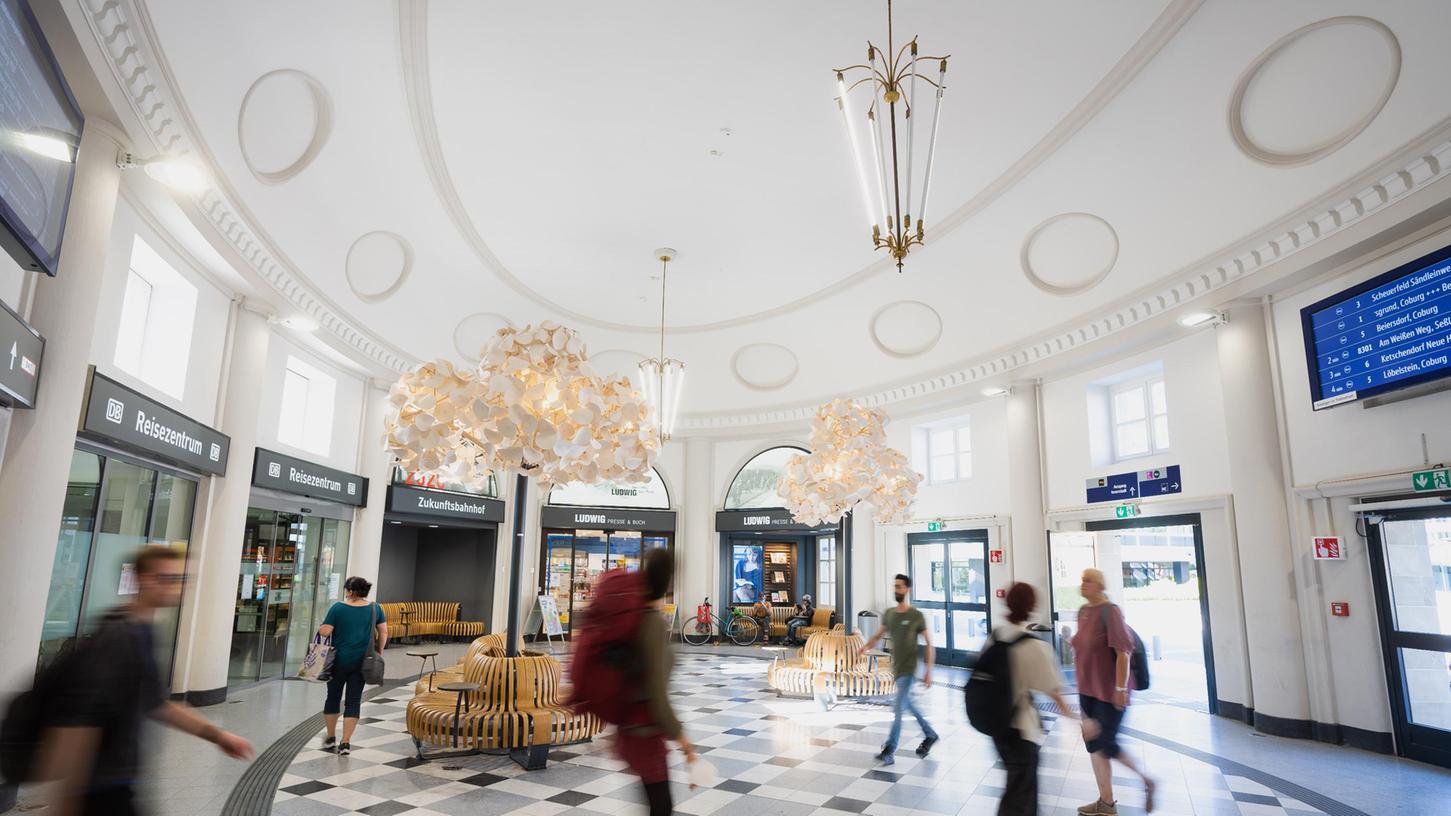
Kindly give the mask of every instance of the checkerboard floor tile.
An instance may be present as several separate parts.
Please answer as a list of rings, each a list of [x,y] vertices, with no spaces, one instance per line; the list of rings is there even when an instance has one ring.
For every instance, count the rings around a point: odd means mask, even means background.
[[[755,659],[689,651],[680,654],[672,686],[673,703],[704,759],[717,767],[718,781],[711,789],[691,790],[679,753],[671,755],[676,812],[696,816],[880,816],[985,814],[995,812],[1005,776],[992,745],[966,723],[959,690],[940,687],[921,691],[919,700],[942,739],[926,759],[912,753],[921,735],[908,717],[894,765],[885,768],[874,759],[891,725],[891,709],[880,700],[846,700],[823,712],[814,701],[779,697],[765,685],[766,663]],[[404,724],[406,697],[368,701],[348,758],[320,750],[321,735],[294,758],[274,799],[276,816],[454,816],[515,813],[527,816],[632,816],[645,812],[642,789],[611,752],[609,735],[553,751],[547,769],[528,773],[504,757],[480,755],[418,763]],[[1160,746],[1124,738],[1125,750],[1158,781],[1156,814],[1167,816],[1315,816],[1324,812],[1261,784]],[[1091,768],[1076,730],[1045,716],[1049,736],[1040,757],[1040,814],[1069,816],[1097,796]],[[1124,816],[1142,815],[1143,789],[1116,766],[1115,784]]]

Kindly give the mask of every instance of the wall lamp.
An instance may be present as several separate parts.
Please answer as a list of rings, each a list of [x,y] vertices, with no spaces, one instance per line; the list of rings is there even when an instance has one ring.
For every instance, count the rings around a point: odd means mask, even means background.
[[[320,327],[316,321],[303,315],[293,315],[285,317],[274,316],[269,317],[268,322],[273,325],[277,325],[295,331],[309,333],[317,331]]]
[[[1179,324],[1187,328],[1216,327],[1228,323],[1227,317],[1222,312],[1216,311],[1195,311],[1184,314],[1178,318]]]
[[[991,386],[981,389],[982,396],[991,398],[1005,395],[1009,393],[1009,389],[1001,386]]]
[[[201,191],[209,179],[200,166],[191,160],[161,156],[150,158],[140,158],[128,152],[123,151],[117,156],[117,167],[124,170],[143,168],[147,175],[174,190],[185,193],[196,193]]]

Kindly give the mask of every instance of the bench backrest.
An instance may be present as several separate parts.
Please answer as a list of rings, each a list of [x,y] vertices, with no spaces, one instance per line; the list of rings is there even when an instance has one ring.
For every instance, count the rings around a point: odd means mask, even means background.
[[[460,606],[459,602],[412,602],[406,605],[413,611],[412,622],[446,622],[457,621],[459,617]]]
[[[829,628],[831,624],[831,620],[835,613],[834,607],[817,607],[814,611],[810,625],[814,627]]]

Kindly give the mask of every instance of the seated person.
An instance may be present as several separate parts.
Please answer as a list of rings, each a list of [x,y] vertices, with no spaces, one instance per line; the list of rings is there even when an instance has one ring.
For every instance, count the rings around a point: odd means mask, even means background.
[[[799,642],[797,631],[802,627],[810,624],[814,612],[815,606],[811,596],[807,593],[795,606],[792,617],[787,622],[787,640],[791,642]]]
[[[771,605],[761,598],[753,605],[749,614],[755,621],[758,628],[758,639],[763,643],[769,642],[771,610]]]

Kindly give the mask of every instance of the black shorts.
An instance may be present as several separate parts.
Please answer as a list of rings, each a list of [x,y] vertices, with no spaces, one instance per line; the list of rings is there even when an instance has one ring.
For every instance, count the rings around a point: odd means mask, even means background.
[[[1101,730],[1093,740],[1084,740],[1089,754],[1102,753],[1111,758],[1117,758],[1121,751],[1118,741],[1118,735],[1122,722],[1124,711],[1118,708],[1112,703],[1085,695],[1080,695],[1081,714],[1084,718],[1096,720]]]

